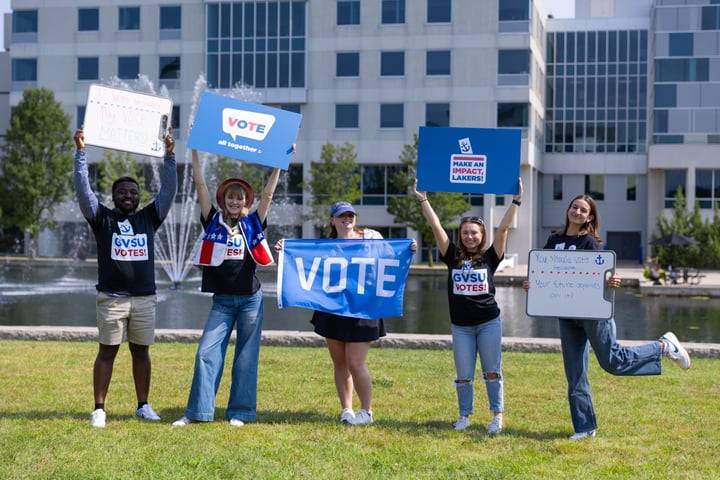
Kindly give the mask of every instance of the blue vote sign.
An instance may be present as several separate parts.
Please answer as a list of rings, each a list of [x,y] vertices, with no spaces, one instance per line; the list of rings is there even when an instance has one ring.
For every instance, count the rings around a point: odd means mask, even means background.
[[[403,312],[403,296],[405,283],[413,255],[410,249],[411,240],[405,239],[381,240],[336,240],[284,240],[278,264],[277,295],[279,308],[294,306],[318,310],[339,315],[368,319],[377,319],[388,316],[401,316]]]
[[[245,102],[232,98],[209,92],[204,92],[201,98],[187,145],[191,148],[250,162],[280,168],[287,170],[292,152],[292,146],[296,141],[302,115],[258,104]]]
[[[417,176],[419,191],[509,194],[516,194],[518,190],[518,180],[520,167],[521,129],[465,128],[441,127],[420,127],[419,132],[419,142]]]

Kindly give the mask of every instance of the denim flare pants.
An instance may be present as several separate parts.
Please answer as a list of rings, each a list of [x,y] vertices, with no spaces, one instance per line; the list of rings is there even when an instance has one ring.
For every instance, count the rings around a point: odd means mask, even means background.
[[[259,349],[261,340],[263,309],[262,290],[258,290],[254,295],[237,295],[215,294],[211,310],[200,341],[196,355],[194,373],[185,416],[191,420],[202,421],[212,421],[214,417],[215,399],[223,373],[225,356],[233,328],[237,326],[237,336],[232,367],[232,379],[226,417],[230,419],[239,419],[243,421],[254,421],[256,417],[256,407]]]
[[[455,383],[457,391],[460,416],[470,416],[473,412],[474,386],[476,360],[479,355],[489,402],[490,410],[497,413],[502,412],[504,408],[501,356],[502,328],[501,317],[499,316],[494,319],[475,326],[465,326],[451,325],[454,358],[457,376]],[[497,378],[487,379],[487,373],[497,373]]]
[[[600,366],[609,373],[620,376],[660,375],[661,371],[661,353],[659,343],[655,342],[635,347],[623,347],[618,344],[616,338],[616,327],[614,319],[598,320],[559,319],[561,343],[565,372],[568,384],[568,400],[575,432],[580,433],[595,430],[597,425],[588,378],[588,346],[592,346]]]

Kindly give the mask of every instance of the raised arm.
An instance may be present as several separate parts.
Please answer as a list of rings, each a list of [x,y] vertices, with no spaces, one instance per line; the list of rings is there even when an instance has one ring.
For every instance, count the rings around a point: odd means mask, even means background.
[[[279,179],[280,169],[275,167],[271,173],[261,195],[261,198],[257,209],[257,213],[261,222],[264,222],[269,211],[272,200]]]
[[[522,181],[519,177],[518,182],[518,194],[514,195],[512,201],[495,232],[493,247],[499,259],[502,258],[505,250],[510,227],[513,221],[517,211],[520,205],[523,191]]]
[[[203,219],[207,220],[211,209],[211,203],[207,185],[206,185],[197,150],[193,149],[192,152],[192,169],[194,182]]]
[[[257,209],[257,213],[261,222],[264,222],[267,217],[275,190],[279,179],[280,169],[275,168],[271,173],[261,195],[261,198]],[[296,150],[296,145],[292,144],[292,153],[294,154]]]
[[[417,192],[417,180],[415,180],[411,191],[415,196],[421,206],[422,213],[431,228],[440,252],[444,256],[447,251],[449,244],[449,239],[446,232],[443,228],[437,215],[431,206],[426,192]]]
[[[97,213],[99,204],[98,200],[90,185],[88,167],[85,154],[85,148],[83,128],[82,127],[74,133],[74,140],[76,145],[76,149],[74,167],[74,183],[77,197],[81,212],[86,219],[90,220],[94,219]]]
[[[177,190],[177,170],[174,152],[174,140],[172,134],[172,128],[170,128],[165,138],[165,152],[163,168],[160,173],[161,186],[159,191],[155,197],[155,205],[159,218],[164,219],[172,206]]]

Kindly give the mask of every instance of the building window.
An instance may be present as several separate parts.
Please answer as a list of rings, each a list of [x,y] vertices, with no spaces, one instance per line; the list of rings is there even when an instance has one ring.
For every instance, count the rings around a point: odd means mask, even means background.
[[[78,8],[78,31],[99,31],[99,8]]]
[[[140,30],[140,7],[119,7],[118,12],[118,30]]]
[[[530,60],[529,50],[524,49],[520,50],[498,50],[498,85],[527,85],[529,80]]]
[[[14,58],[12,61],[12,81],[17,82],[22,82],[37,81],[37,59],[24,59]]]
[[[563,200],[563,175],[553,175],[553,200]]]
[[[178,138],[180,132],[181,124],[180,120],[181,118],[181,110],[179,105],[173,105],[172,110],[171,126],[173,130],[173,137]]]
[[[404,167],[401,165],[363,165],[361,168],[361,189],[362,193],[361,202],[362,205],[387,205],[389,196],[390,197],[406,194],[406,192],[398,190],[393,184],[393,178],[396,173],[403,171]]]
[[[655,66],[656,70],[656,76],[655,80],[659,82],[704,82],[708,81],[709,75],[709,58],[693,58],[691,59],[662,59],[656,60]]]
[[[449,103],[426,103],[425,126],[434,127],[447,127],[450,123],[450,107]]]
[[[397,52],[389,52],[385,51],[381,53],[381,76],[404,76],[404,60],[405,56],[403,51]]]
[[[545,89],[545,152],[560,153],[646,152],[647,148],[647,130],[648,112],[647,108],[648,32],[644,30],[621,31],[549,32],[546,39],[547,75]],[[665,92],[659,92],[661,99]],[[669,59],[673,61],[687,59]]]
[[[696,179],[695,194],[701,208],[706,209],[711,209],[716,206],[720,209],[720,170],[700,169],[696,169]]]
[[[128,57],[118,57],[118,78],[123,79],[137,79],[139,72],[139,57],[135,56]]]
[[[347,52],[345,53],[336,53],[336,77],[355,77],[359,76],[359,52]]]
[[[336,104],[335,121],[335,128],[358,128],[359,124],[359,104]]]
[[[604,175],[585,175],[585,194],[597,201],[601,201],[604,200]]]
[[[498,103],[497,108],[497,127],[528,127],[528,116],[529,104],[527,103]]]
[[[465,194],[467,201],[473,206],[484,206],[484,194],[477,194],[467,193],[469,194]]]
[[[626,201],[637,201],[637,175],[628,175],[626,178]]]
[[[282,104],[278,105],[278,109],[279,108],[286,111],[295,113],[300,114],[301,112],[301,104],[297,103],[292,103],[294,104]]]
[[[498,50],[498,74],[529,74],[529,50],[525,49],[518,50]]]
[[[98,57],[79,57],[77,63],[77,80],[83,81],[86,80],[97,80],[99,77],[99,62]]]
[[[693,56],[693,33],[669,33],[669,56]]]
[[[160,56],[159,59],[159,79],[179,79],[180,77],[181,60],[179,56]]]
[[[679,189],[686,193],[686,179],[687,171],[683,169],[677,169],[675,170],[665,170],[665,195],[664,204],[665,208],[674,208],[675,204],[675,195]]]
[[[503,0],[498,2],[499,10],[499,21],[518,21],[529,20],[529,0]]]
[[[38,10],[17,10],[12,13],[12,33],[38,33]]]
[[[207,26],[207,70],[208,86],[215,88],[230,88],[238,83],[259,88],[293,88],[305,86],[306,14],[306,1],[259,0],[257,1],[207,3]]]
[[[451,52],[448,50],[441,51],[426,51],[426,75],[450,75],[451,69]]]
[[[404,124],[404,105],[401,103],[397,104],[380,104],[380,128],[403,128]]]
[[[427,23],[447,23],[451,22],[451,0],[427,0]]]
[[[77,106],[76,109],[76,129],[78,129],[82,127],[84,123],[84,120],[86,107],[84,105],[82,106]]]
[[[382,24],[401,24],[405,23],[405,0],[382,0]]]
[[[720,7],[716,6],[702,6],[701,21],[701,26],[702,30],[720,30]]]
[[[360,25],[360,0],[337,0],[337,25]]]
[[[655,107],[664,107],[669,108],[676,107],[677,103],[677,84],[655,84]]]
[[[160,6],[160,30],[177,30],[181,29],[182,13],[181,6]]]

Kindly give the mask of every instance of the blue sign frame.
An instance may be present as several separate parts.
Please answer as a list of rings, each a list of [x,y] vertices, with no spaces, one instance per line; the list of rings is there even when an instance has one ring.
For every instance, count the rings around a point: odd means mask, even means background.
[[[251,103],[205,91],[201,97],[187,145],[191,148],[254,163],[287,170],[293,152],[292,146],[296,141],[302,115],[258,104]]]
[[[419,191],[508,194],[516,194],[518,190],[518,179],[520,175],[521,129],[433,127],[420,127],[419,135],[417,178]]]

